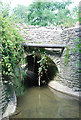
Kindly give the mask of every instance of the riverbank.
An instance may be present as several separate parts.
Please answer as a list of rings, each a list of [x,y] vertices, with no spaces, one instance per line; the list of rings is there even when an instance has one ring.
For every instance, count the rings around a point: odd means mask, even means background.
[[[52,81],[50,82],[49,82],[48,86],[55,90],[59,91],[59,92],[63,93],[76,97],[81,97],[81,92],[77,91],[73,91],[73,89],[63,85],[56,81]]]

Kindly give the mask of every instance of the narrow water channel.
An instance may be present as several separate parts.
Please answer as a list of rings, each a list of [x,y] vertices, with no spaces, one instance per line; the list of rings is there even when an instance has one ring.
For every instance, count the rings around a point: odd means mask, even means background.
[[[53,90],[52,92],[50,88],[49,90],[49,87],[30,87],[32,88],[27,88],[27,89],[24,94],[24,95],[18,98],[18,105],[17,109],[20,111],[19,114],[16,115],[12,118],[78,118],[80,113],[79,109],[79,105],[80,105],[79,101],[74,99],[73,97],[57,92]]]

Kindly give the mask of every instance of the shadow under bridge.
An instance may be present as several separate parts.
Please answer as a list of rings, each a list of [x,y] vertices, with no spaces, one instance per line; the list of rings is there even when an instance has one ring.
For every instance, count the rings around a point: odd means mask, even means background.
[[[40,44],[28,44],[24,43],[22,44],[24,47],[26,53],[27,50],[29,54],[25,57],[26,62],[29,63],[25,66],[24,70],[25,70],[27,74],[24,79],[24,82],[25,86],[34,86],[47,85],[49,81],[53,80],[56,75],[57,75],[58,71],[57,65],[56,65],[50,57],[48,57],[48,54],[52,54],[53,51],[53,54],[57,54],[57,55],[61,56],[62,53],[65,47],[66,46],[60,45],[54,45],[42,44],[44,45]],[[43,68],[42,71],[42,75],[40,79],[40,82],[39,79],[39,74],[38,70],[39,72],[40,63],[37,62],[41,60],[41,53],[43,51],[45,50],[46,54],[46,57],[48,66],[46,72]],[[60,52],[52,50],[54,49],[52,48],[58,49],[58,48],[62,49]],[[36,51],[35,54],[32,53],[32,51]],[[40,51],[39,53],[38,50],[39,48],[41,52]],[[51,47],[52,51],[50,49]]]

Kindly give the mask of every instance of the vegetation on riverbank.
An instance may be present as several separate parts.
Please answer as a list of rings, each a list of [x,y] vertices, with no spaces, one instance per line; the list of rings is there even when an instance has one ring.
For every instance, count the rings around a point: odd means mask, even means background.
[[[17,94],[23,94],[21,93],[22,91],[22,87],[23,75],[25,74],[21,67],[21,65],[22,65],[24,61],[23,60],[23,54],[24,50],[22,46],[21,45],[22,42],[24,41],[22,37],[19,33],[15,26],[16,25],[12,22],[9,22],[9,20],[10,20],[8,16],[9,14],[8,12],[10,11],[4,10],[8,8],[4,8],[3,3],[0,3],[0,7],[1,5],[0,10],[1,10],[0,13],[0,27],[1,25],[0,34],[1,34],[0,39],[1,46],[0,49],[2,54],[1,58],[2,70],[2,79],[4,84],[12,85],[15,90]],[[7,96],[8,98],[10,93],[8,94],[7,92]],[[8,92],[10,92],[9,90]]]

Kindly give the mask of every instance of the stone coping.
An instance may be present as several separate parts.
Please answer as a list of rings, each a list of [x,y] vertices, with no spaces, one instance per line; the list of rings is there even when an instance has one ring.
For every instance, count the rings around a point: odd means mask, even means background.
[[[77,98],[81,97],[81,92],[76,91],[78,92],[72,91],[74,90],[68,87],[63,85],[56,81],[52,81],[50,82],[49,82],[48,86],[55,90],[60,91],[58,92],[64,93],[68,95],[74,96],[75,97],[79,97]]]

